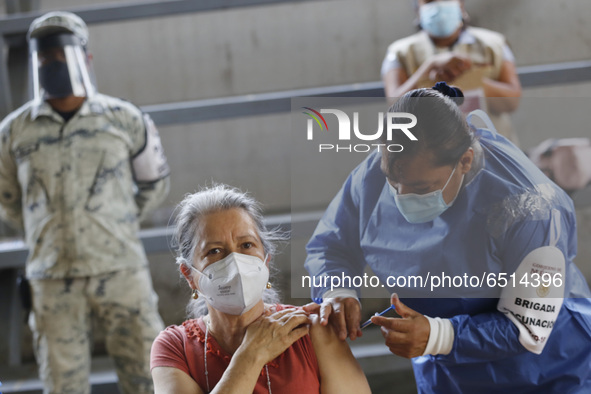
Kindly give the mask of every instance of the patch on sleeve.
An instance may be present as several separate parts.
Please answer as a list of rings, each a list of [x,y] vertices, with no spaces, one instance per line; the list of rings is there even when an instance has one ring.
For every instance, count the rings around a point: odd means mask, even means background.
[[[146,130],[146,143],[143,150],[136,155],[132,160],[132,165],[136,182],[154,182],[163,178],[169,174],[169,168],[158,131],[154,123],[148,114],[144,114],[144,122]]]
[[[552,330],[560,311],[563,302],[564,292],[565,259],[561,250],[554,246],[544,246],[531,251],[523,260],[515,273],[516,282],[515,287],[511,286],[505,288],[502,293],[496,309],[505,314],[516,326],[519,330],[519,342],[529,351],[536,354],[541,353]]]

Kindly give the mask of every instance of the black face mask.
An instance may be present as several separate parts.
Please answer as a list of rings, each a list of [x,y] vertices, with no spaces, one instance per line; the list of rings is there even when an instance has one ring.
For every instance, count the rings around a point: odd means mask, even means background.
[[[71,83],[67,64],[60,61],[52,61],[51,63],[44,65],[39,68],[39,78],[41,86],[44,88],[51,97],[65,97],[70,95],[74,92]]]

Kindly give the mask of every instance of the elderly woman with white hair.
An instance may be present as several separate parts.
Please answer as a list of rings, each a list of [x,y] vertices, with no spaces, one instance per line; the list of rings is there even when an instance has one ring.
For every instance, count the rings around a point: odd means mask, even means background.
[[[279,304],[277,295],[269,283],[269,266],[275,251],[274,242],[283,238],[280,233],[266,231],[259,206],[255,200],[238,190],[220,184],[187,196],[181,203],[176,223],[175,239],[178,249],[177,264],[192,290],[194,300],[187,307],[192,318],[179,326],[171,326],[162,331],[153,344],[151,369],[156,393],[194,394],[201,393],[342,393],[346,392],[365,393],[370,391],[366,378],[351,352],[347,343],[340,341],[331,329],[320,325],[315,319],[299,308]]]

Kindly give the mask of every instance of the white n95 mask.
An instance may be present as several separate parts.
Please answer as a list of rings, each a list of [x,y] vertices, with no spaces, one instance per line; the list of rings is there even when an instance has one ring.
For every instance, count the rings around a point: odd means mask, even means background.
[[[393,193],[396,205],[403,217],[410,223],[423,223],[431,221],[442,214],[446,210],[452,206],[459,193],[459,188],[454,199],[448,204],[446,204],[442,194],[449,183],[457,167],[457,164],[442,189],[421,195],[412,193],[400,195],[395,187],[388,182],[391,192]],[[460,184],[463,182],[464,175],[463,174]]]
[[[269,270],[263,261],[259,257],[237,253],[232,253],[223,259],[210,265],[204,269],[199,280],[200,293],[204,296],[210,305],[221,312],[233,315],[240,315],[246,312],[256,305],[261,299],[269,277]]]

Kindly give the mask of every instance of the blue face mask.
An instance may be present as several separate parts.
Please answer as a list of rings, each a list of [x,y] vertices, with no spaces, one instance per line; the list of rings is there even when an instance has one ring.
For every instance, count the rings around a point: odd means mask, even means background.
[[[395,187],[388,182],[390,189],[393,193],[396,204],[400,212],[409,223],[423,223],[431,221],[442,214],[446,210],[452,206],[459,192],[459,188],[454,198],[449,205],[445,203],[442,193],[449,183],[452,177],[455,172],[456,166],[442,189],[425,194],[406,194],[400,195]],[[464,175],[463,174],[460,184],[463,182]]]
[[[459,1],[445,0],[447,1],[435,1],[422,5],[419,10],[420,22],[422,28],[430,35],[437,38],[443,38],[451,36],[460,26],[462,22],[462,12]]]

